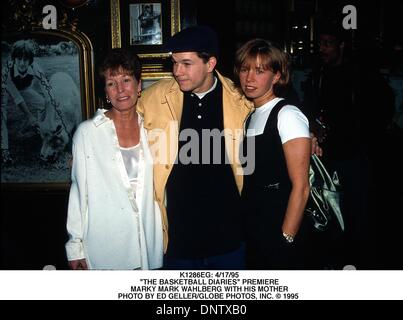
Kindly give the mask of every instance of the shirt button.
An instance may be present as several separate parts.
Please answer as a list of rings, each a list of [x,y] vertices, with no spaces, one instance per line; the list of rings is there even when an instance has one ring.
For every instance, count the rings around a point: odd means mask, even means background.
[[[202,103],[197,104],[200,106],[202,106]]]
[[[168,169],[171,167],[167,164],[166,166],[165,164],[165,168]]]
[[[200,119],[203,117],[200,115],[198,115],[197,118]]]

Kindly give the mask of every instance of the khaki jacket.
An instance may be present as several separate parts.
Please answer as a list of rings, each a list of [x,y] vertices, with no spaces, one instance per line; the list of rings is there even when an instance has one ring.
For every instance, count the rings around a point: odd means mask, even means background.
[[[165,252],[168,244],[168,225],[166,208],[165,189],[167,181],[172,169],[178,153],[179,127],[183,105],[183,93],[177,83],[174,79],[168,79],[159,81],[145,90],[138,104],[138,112],[144,115],[144,126],[148,132],[148,140],[154,161],[154,180],[155,196],[161,210],[162,218]],[[222,76],[217,72],[218,76],[223,88],[223,102],[225,146],[229,159],[231,159],[231,165],[239,192],[241,191],[243,183],[242,168],[239,162],[238,149],[243,137],[243,125],[246,118],[253,108],[253,104],[244,97],[235,87],[231,80]]]

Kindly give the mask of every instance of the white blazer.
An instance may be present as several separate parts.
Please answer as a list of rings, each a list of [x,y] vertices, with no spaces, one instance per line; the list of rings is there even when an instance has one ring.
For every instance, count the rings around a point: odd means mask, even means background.
[[[152,157],[147,142],[147,134],[143,126],[143,120],[139,115],[140,133],[140,150],[137,192],[134,196],[120,150],[115,127],[113,121],[105,116],[106,109],[99,109],[92,119],[85,121],[78,126],[73,138],[73,152],[72,181],[69,198],[67,224],[69,238],[66,247],[68,261],[85,258],[90,269],[153,269],[162,267],[163,247],[162,225],[159,207],[154,201],[153,174],[153,166]]]

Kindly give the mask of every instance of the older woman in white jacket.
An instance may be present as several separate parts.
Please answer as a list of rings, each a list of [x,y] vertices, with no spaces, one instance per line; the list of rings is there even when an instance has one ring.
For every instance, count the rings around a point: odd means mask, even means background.
[[[142,119],[136,110],[137,101],[141,90],[141,66],[137,56],[123,49],[113,49],[106,58],[100,70],[100,74],[104,81],[107,100],[112,106],[109,110],[99,109],[93,118],[80,124],[73,137],[73,156],[72,179],[68,208],[67,227],[69,239],[66,245],[67,258],[72,269],[153,269],[162,267],[163,245],[161,215],[158,207],[153,198],[153,164]]]

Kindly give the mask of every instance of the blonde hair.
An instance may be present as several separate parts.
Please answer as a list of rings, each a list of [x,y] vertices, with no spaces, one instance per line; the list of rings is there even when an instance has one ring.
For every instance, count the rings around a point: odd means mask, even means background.
[[[281,92],[284,87],[286,87],[289,82],[290,77],[289,68],[289,62],[288,55],[282,50],[267,40],[256,38],[258,39],[253,39],[247,42],[238,49],[235,56],[234,75],[235,84],[239,87],[240,85],[239,75],[241,68],[250,62],[260,59],[262,69],[270,70],[275,73],[279,72],[280,76],[279,81],[273,85],[274,93],[278,96],[282,96]]]

